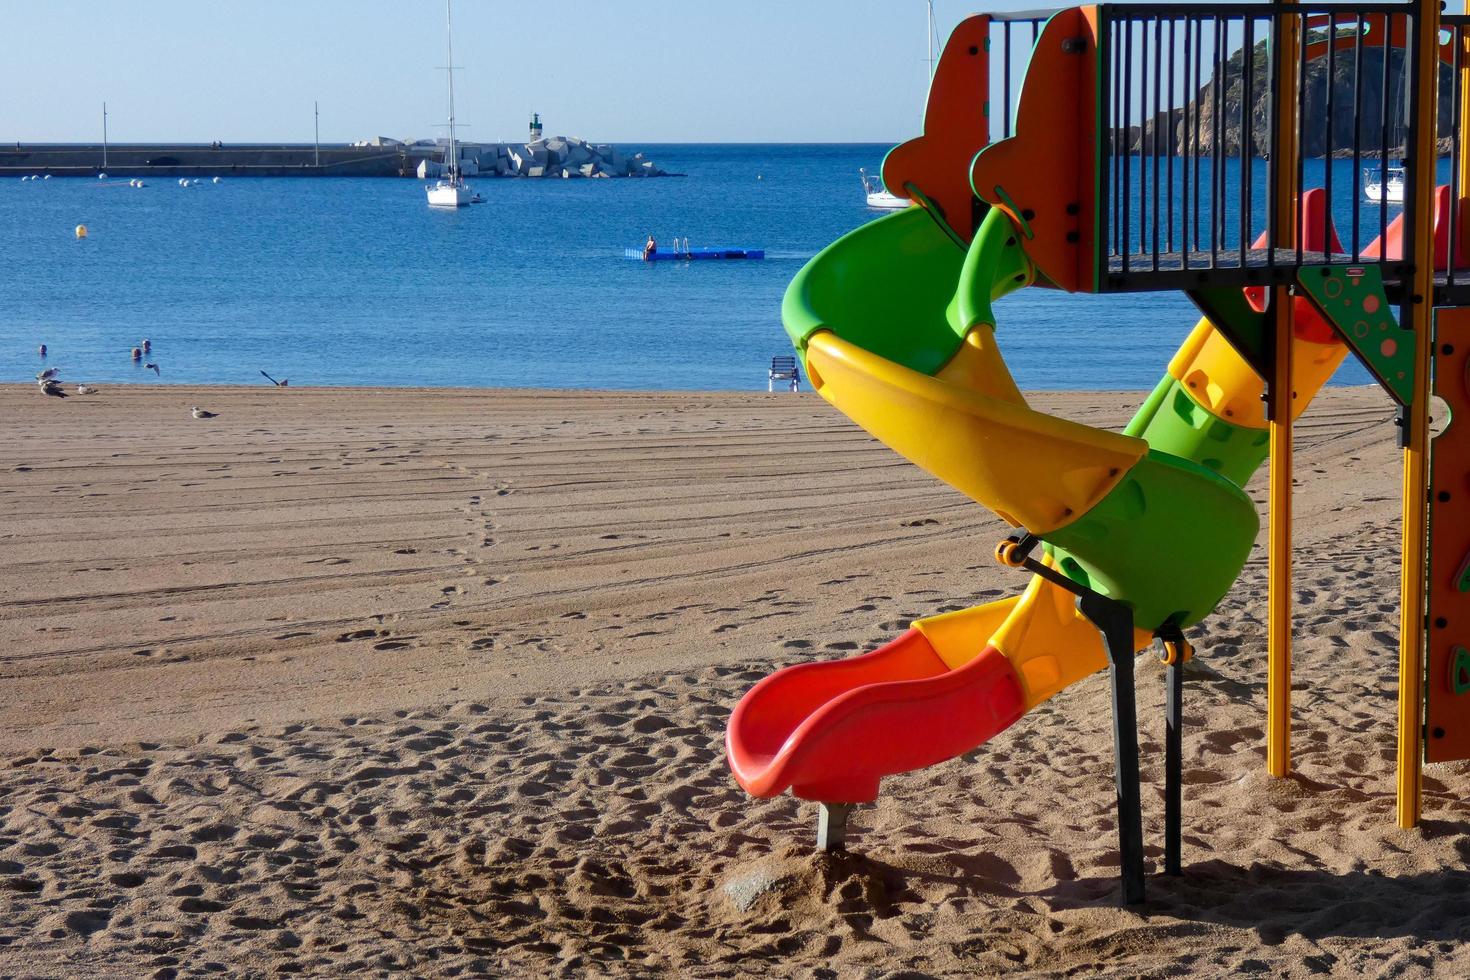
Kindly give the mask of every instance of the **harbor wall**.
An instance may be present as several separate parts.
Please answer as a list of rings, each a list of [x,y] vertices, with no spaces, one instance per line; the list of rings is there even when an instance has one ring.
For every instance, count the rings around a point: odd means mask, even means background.
[[[369,146],[321,145],[319,155],[312,144],[241,145],[177,144],[108,144],[105,169],[110,176],[188,177],[193,176],[343,176],[414,177],[420,161],[440,155],[437,146]],[[51,174],[61,176],[88,176],[104,171],[102,144],[0,144],[0,175]]]

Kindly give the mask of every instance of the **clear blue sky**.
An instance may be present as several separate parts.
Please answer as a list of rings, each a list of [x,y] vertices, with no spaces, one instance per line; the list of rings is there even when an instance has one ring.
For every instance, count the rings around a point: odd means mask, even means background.
[[[539,110],[552,133],[612,141],[896,141],[914,133],[926,89],[924,2],[915,0],[457,0],[454,11],[459,113],[471,140],[523,139],[528,113]],[[245,0],[237,3],[85,0],[4,3],[4,56],[0,61],[0,141],[88,141],[100,138],[100,102],[108,101],[110,137],[116,141],[311,141],[313,98],[321,100],[323,142],[347,141],[374,135],[426,137],[442,134],[444,17],[442,0]],[[942,35],[975,7],[957,0],[938,0],[937,15]]]

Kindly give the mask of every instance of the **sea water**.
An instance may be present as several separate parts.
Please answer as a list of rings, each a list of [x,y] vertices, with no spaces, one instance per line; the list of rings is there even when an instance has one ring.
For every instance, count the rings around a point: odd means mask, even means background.
[[[265,384],[261,370],[296,385],[513,386],[631,389],[764,389],[770,358],[792,350],[779,322],[782,292],[804,262],[837,237],[881,215],[866,208],[857,170],[877,171],[887,147],[873,145],[658,145],[641,147],[661,166],[685,177],[641,180],[471,180],[487,203],[453,211],[429,209],[418,180],[336,178],[232,178],[180,187],[175,179],[151,179],[139,190],[123,179],[0,180],[0,380],[28,380],[43,366],[59,366],[66,381]],[[999,340],[1020,386],[1030,389],[1137,389],[1151,387],[1199,314],[1179,292],[1086,297],[1030,288],[998,303]],[[765,248],[765,261],[638,263],[622,256],[652,233],[663,246],[687,237],[691,245]],[[131,361],[129,351],[148,338],[159,374]],[[1368,375],[1350,361],[1336,380],[1366,384]]]

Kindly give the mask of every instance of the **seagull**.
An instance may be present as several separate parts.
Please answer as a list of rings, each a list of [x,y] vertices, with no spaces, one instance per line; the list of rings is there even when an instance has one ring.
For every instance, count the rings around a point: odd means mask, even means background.
[[[150,362],[144,364],[144,369],[152,369],[156,375],[161,377],[161,372],[158,364]]]
[[[196,406],[191,409],[192,417],[199,420],[203,420],[212,419],[217,417],[217,413],[203,410]]]
[[[278,381],[263,370],[259,372],[277,387],[286,387],[289,383],[289,379],[283,379]]]
[[[100,390],[96,387],[82,383],[77,386],[76,393],[83,395],[88,395],[96,393]]]
[[[49,379],[38,382],[39,387],[43,394],[56,397],[63,398],[68,397],[58,382]]]
[[[36,377],[38,382],[43,382],[54,379],[59,375],[59,368],[55,367],[51,367],[45,369],[37,374]]]

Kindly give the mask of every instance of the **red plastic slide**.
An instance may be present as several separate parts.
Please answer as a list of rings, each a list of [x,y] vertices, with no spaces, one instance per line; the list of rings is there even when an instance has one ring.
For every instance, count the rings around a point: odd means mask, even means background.
[[[973,749],[1013,724],[1025,711],[1021,683],[1008,659],[992,646],[959,668],[950,669],[919,631],[911,629],[875,652],[843,660],[802,664],[773,673],[750,690],[735,709],[727,729],[726,745],[729,764],[738,782],[752,795],[771,798],[790,788],[797,797],[826,802],[862,803],[876,799],[881,777],[926,767]]]

